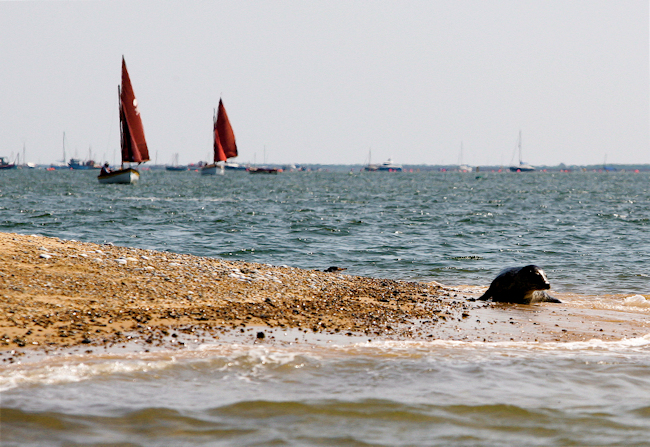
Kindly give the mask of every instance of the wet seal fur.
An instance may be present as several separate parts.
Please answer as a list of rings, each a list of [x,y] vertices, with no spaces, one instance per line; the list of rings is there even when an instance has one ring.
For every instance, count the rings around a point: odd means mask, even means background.
[[[561,303],[561,301],[547,294],[544,290],[550,289],[550,285],[543,270],[535,265],[530,265],[523,267],[514,267],[503,269],[493,281],[488,289],[478,300],[491,300],[495,302],[501,302],[523,304],[529,304],[541,302]]]

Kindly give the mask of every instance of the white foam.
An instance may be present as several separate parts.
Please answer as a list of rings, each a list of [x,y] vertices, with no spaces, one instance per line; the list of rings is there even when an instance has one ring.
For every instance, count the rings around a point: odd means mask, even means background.
[[[19,364],[13,365],[0,371],[0,392],[20,386],[42,384],[46,385],[63,383],[78,382],[91,379],[98,376],[139,372],[145,372],[164,369],[175,363],[175,359],[167,357],[162,359],[136,360],[122,357],[118,358],[105,357],[101,358],[92,358],[80,361],[80,357],[74,356],[70,359],[57,359],[52,362],[46,362]]]
[[[650,300],[647,300],[644,296],[640,295],[633,295],[635,296],[631,296],[624,299],[623,304],[624,306],[645,307],[650,307]]]
[[[344,342],[335,340],[324,345],[305,341],[278,345],[262,341],[254,344],[244,344],[227,340],[200,344],[180,350],[164,350],[146,353],[136,352],[95,355],[68,355],[50,358],[40,361],[12,364],[0,368],[0,392],[19,387],[78,382],[117,375],[130,375],[164,370],[182,362],[208,362],[210,368],[226,372],[246,381],[255,381],[274,370],[287,368],[294,369],[313,366],[318,367],[323,362],[351,359],[359,356],[390,357],[396,359],[422,358],[432,362],[493,362],[506,358],[542,358],[546,356],[565,358],[583,357],[587,360],[604,355],[628,361],[645,361],[650,351],[650,333],[644,336],[614,341],[593,340],[570,342],[533,342],[515,341],[493,342],[441,340],[399,341],[385,340]]]
[[[373,350],[382,355],[433,355],[442,357],[451,352],[457,353],[470,352],[474,354],[485,353],[487,361],[497,353],[506,356],[527,356],[542,353],[574,356],[580,354],[589,355],[607,353],[626,355],[641,353],[646,356],[650,348],[650,333],[641,337],[629,338],[613,341],[604,341],[599,339],[571,342],[539,342],[517,341],[490,342],[476,341],[437,340],[425,341],[374,341],[346,346],[338,346],[342,350],[349,350],[358,353],[365,352],[371,355]]]
[[[572,306],[583,308],[621,311],[631,313],[647,313],[650,309],[650,301],[640,295],[627,296],[621,295],[586,296],[570,294],[557,295],[562,301],[568,303]]]

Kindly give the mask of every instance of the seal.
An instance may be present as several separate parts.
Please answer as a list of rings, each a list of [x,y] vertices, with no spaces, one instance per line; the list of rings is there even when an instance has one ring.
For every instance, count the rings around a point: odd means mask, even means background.
[[[523,304],[530,304],[540,302],[562,303],[561,301],[547,294],[544,290],[550,289],[550,285],[543,270],[537,266],[532,265],[521,267],[504,268],[492,282],[487,291],[477,300],[491,300],[495,302],[501,302]]]

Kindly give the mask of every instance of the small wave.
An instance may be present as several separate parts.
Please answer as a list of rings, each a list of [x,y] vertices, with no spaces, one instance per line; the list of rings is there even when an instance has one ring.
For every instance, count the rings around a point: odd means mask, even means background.
[[[624,299],[623,304],[625,306],[641,307],[646,308],[650,308],[650,300],[646,299],[644,296],[640,295],[635,295]]]
[[[250,346],[233,343],[205,343],[182,351],[172,350],[163,350],[146,353],[114,353],[94,356],[70,355],[49,358],[39,361],[35,360],[18,363],[0,369],[0,392],[19,387],[34,385],[48,385],[86,381],[101,377],[124,375],[138,377],[175,368],[182,370],[187,368],[226,372],[235,374],[245,381],[255,381],[271,370],[299,369],[309,365],[317,365],[321,357],[312,350],[312,346],[303,345],[299,347]]]
[[[129,196],[127,197],[121,198],[121,200],[127,200],[137,202],[165,202],[176,203],[180,200],[184,202],[238,202],[232,198],[214,197],[184,197],[181,199],[178,197],[165,197],[145,196],[141,197]]]
[[[520,356],[526,357],[549,354],[563,355],[567,354],[572,357],[578,354],[583,354],[588,356],[604,354],[610,354],[626,357],[642,354],[645,358],[650,348],[650,333],[643,336],[612,341],[594,339],[583,341],[565,342],[510,341],[494,342],[447,340],[415,341],[374,341],[337,348],[342,351],[359,354],[417,357],[428,357],[432,355],[436,355],[436,360],[466,358],[467,353],[471,352],[475,358],[483,358],[488,361],[493,360],[495,354],[511,357]]]
[[[274,400],[258,398],[225,403],[219,407],[185,409],[145,406],[131,410],[116,409],[111,412],[71,414],[59,411],[28,411],[16,408],[0,408],[3,425],[3,441],[10,445],[100,445],[214,445],[558,445],[558,438],[565,445],[645,445],[647,406],[625,412],[624,417],[616,418],[611,412],[612,406],[601,409],[580,408],[566,409],[528,407],[512,403],[476,404],[413,403],[379,398],[284,399]]]
[[[569,302],[577,307],[601,310],[613,310],[627,312],[637,312],[645,313],[650,311],[650,300],[646,299],[643,295],[638,294],[630,296],[628,295],[608,295],[594,296],[570,294],[557,294],[561,300]]]
[[[480,358],[490,359],[496,354],[508,356],[534,356],[546,353],[597,354],[607,353],[626,356],[640,353],[647,355],[650,344],[650,333],[643,336],[612,341],[595,340],[563,342],[504,341],[496,342],[444,340],[407,341],[381,340],[360,342],[356,339],[333,339],[326,343],[305,340],[299,344],[283,343],[279,345],[247,345],[229,342],[204,343],[187,349],[144,353],[115,353],[93,356],[71,355],[15,364],[0,369],[0,392],[19,387],[42,384],[47,385],[85,381],[100,377],[120,376],[143,377],[169,370],[172,375],[185,369],[215,371],[234,375],[247,382],[262,380],[268,375],[304,368],[309,369],[318,368],[331,361],[352,360],[356,357],[426,358],[433,356],[438,360],[463,358],[469,352]],[[293,335],[288,333],[287,338],[292,340]]]
[[[71,356],[71,358],[61,359],[55,359],[51,361],[17,364],[0,370],[0,392],[22,386],[40,384],[49,385],[84,381],[99,376],[105,376],[119,374],[129,374],[139,372],[145,373],[166,368],[174,364],[175,360],[170,358],[146,361],[142,360],[135,360],[131,358],[106,356],[85,358],[78,356]]]
[[[149,407],[123,413],[107,415],[79,414],[71,414],[54,411],[27,411],[15,408],[6,408],[0,409],[3,425],[3,440],[9,445],[106,445],[106,431],[111,432],[111,445],[129,446],[140,445],[192,445],[203,444],[207,436],[211,439],[231,439],[240,437],[244,439],[256,430],[235,424],[225,424],[200,415],[196,416],[173,409]]]

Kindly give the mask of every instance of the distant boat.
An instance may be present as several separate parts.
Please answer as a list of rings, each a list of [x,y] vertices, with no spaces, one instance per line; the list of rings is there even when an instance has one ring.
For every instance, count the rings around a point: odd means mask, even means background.
[[[121,183],[126,184],[138,182],[140,174],[136,169],[130,167],[131,162],[139,164],[150,160],[137,100],[135,97],[125,62],[123,57],[122,64],[122,76],[121,89],[118,85],[118,90],[120,109],[121,151],[121,169],[114,171],[107,172],[103,168],[98,177],[99,183]],[[125,168],[124,163],[129,163],[129,166]]]
[[[188,167],[186,166],[166,166],[166,170],[169,171],[179,172],[188,170]]]
[[[5,170],[18,168],[16,167],[18,166],[14,163],[10,163],[8,162],[6,157],[0,157],[0,169]]]
[[[458,171],[463,173],[472,172],[472,167],[463,163],[463,144],[461,141],[461,145],[459,157],[459,162]]]
[[[605,154],[605,156],[603,166],[603,171],[606,172],[612,172],[616,171],[616,168],[607,166],[607,154]]]
[[[248,169],[249,173],[254,174],[277,174],[280,170],[276,168],[262,167],[251,167],[249,168]]]
[[[89,156],[88,160],[84,161],[76,158],[71,158],[68,163],[68,167],[75,170],[84,170],[99,169],[102,167],[92,159],[92,153],[89,147]]]
[[[243,165],[241,165],[238,163],[226,161],[224,165],[224,169],[227,170],[243,171],[247,171],[250,167]]]
[[[171,171],[187,171],[189,167],[185,166],[180,166],[178,163],[178,153],[173,154],[173,160],[172,165],[168,165],[166,166],[166,170]]]
[[[215,175],[218,171],[223,174],[224,165],[220,163],[228,161],[226,159],[237,157],[238,153],[234,133],[221,99],[220,98],[218,112],[215,111],[213,119],[213,131],[214,135],[213,148],[213,163],[201,167],[201,175]]]
[[[369,149],[368,162],[368,163],[363,169],[363,170],[373,172],[378,170],[378,166],[377,165],[373,165],[371,159],[371,149]]]
[[[66,161],[65,139],[65,132],[63,132],[63,141],[62,143],[63,157],[60,163],[52,163],[48,169],[48,171],[65,169],[69,169],[69,167]]]
[[[68,167],[74,170],[83,170],[100,169],[101,167],[100,165],[96,164],[93,160],[83,161],[79,159],[71,158],[68,164]]]
[[[392,161],[392,158],[389,158],[388,160],[379,165],[374,165],[375,167],[374,171],[400,172],[404,169],[403,168],[402,165],[397,164]],[[372,169],[367,169],[370,170],[374,170]]]
[[[257,166],[254,162],[254,166],[252,166],[248,168],[248,172],[251,174],[277,174],[282,171],[282,169],[269,167],[267,166]],[[266,148],[264,145],[264,164],[266,161]]]
[[[18,160],[17,164],[19,168],[28,169],[34,169],[36,168],[36,164],[31,162],[26,162],[26,148],[24,143],[23,148],[23,155],[22,159],[23,163],[21,165]]]
[[[403,169],[402,165],[396,164],[392,161],[392,158],[390,158],[386,161],[380,165],[372,164],[371,159],[371,154],[369,150],[368,164],[364,168],[365,171],[374,172],[380,171],[397,172],[401,172]]]
[[[522,159],[522,144],[521,131],[519,131],[518,147],[519,157],[519,165],[509,167],[510,171],[515,172],[534,172],[536,169],[532,166],[523,162]]]

